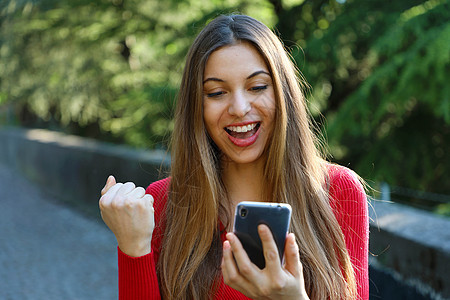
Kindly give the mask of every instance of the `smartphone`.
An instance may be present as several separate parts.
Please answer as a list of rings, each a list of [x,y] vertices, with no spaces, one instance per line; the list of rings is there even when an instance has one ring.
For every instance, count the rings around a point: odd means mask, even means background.
[[[265,261],[262,244],[257,229],[258,225],[263,224],[267,225],[271,231],[278,249],[281,264],[283,259],[285,244],[285,240],[288,233],[292,210],[290,204],[279,203],[257,202],[245,201],[239,203],[236,208],[233,230],[246,251],[251,261],[261,269],[265,268]]]

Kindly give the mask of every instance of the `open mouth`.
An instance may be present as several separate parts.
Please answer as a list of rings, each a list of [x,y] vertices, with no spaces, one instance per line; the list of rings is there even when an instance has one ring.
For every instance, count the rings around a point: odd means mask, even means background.
[[[252,136],[256,133],[260,126],[260,125],[259,121],[258,123],[254,123],[242,126],[229,126],[225,128],[225,129],[230,136],[240,139],[244,139],[248,138]]]
[[[249,146],[255,142],[259,134],[260,122],[255,122],[247,124],[238,126],[228,126],[224,128],[227,133],[229,138],[231,142],[238,146],[242,147]]]

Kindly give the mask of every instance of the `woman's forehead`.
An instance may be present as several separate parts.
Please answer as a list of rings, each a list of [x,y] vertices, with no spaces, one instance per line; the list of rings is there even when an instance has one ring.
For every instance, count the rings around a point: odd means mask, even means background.
[[[211,53],[206,63],[204,71],[204,80],[211,76],[215,77],[220,76],[232,76],[233,74],[244,73],[248,73],[247,76],[257,71],[261,70],[270,73],[264,59],[257,49],[250,42],[241,42],[234,44],[228,45],[220,48]]]

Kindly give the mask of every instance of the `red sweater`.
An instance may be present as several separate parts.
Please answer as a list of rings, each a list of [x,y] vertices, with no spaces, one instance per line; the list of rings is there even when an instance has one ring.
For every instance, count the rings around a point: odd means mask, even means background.
[[[346,168],[334,165],[329,168],[330,186],[330,203],[343,232],[348,250],[355,272],[359,299],[365,300],[369,298],[368,277],[368,236],[369,232],[367,200],[364,190],[354,173]],[[155,221],[156,226],[152,238],[152,252],[144,256],[135,258],[129,256],[118,250],[119,280],[119,299],[128,299],[132,300],[145,299],[160,299],[160,295],[156,271],[156,267],[160,252],[160,247],[163,233],[158,225],[166,203],[169,180],[167,178],[153,183],[147,188],[146,192],[154,197]],[[250,299],[239,292],[224,284],[223,279],[214,299]],[[221,237],[223,242],[225,238],[226,231]]]

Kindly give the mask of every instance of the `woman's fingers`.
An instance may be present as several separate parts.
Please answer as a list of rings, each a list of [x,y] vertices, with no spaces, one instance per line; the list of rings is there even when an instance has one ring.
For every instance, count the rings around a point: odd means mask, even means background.
[[[114,176],[110,175],[107,179],[106,183],[105,185],[101,191],[101,196],[103,196],[110,188],[116,184],[116,180],[115,180]]]
[[[133,189],[133,190],[126,194],[127,197],[134,199],[136,199],[144,197],[145,193],[145,189],[141,187],[137,187]]]
[[[100,199],[99,203],[101,207],[104,206],[108,205],[112,202],[116,195],[119,190],[123,185],[122,183],[117,183],[107,189],[109,190],[103,194]]]
[[[111,203],[114,199],[114,205],[121,205],[126,199],[135,200],[143,198],[145,195],[145,189],[141,187],[136,187],[134,183],[128,182],[124,184],[120,183],[115,183],[114,177],[110,176],[107,181],[106,185],[102,191],[102,196],[100,199],[100,205],[104,206]],[[110,186],[113,182],[115,184]]]
[[[223,258],[221,267],[222,271],[223,279],[226,284],[234,288],[238,288],[242,283],[243,279],[239,272],[238,268],[236,264],[229,240],[226,240],[223,244]]]
[[[281,271],[281,264],[279,256],[277,247],[272,234],[268,226],[262,224],[258,226],[258,231],[263,247],[265,262],[267,268],[273,271]]]
[[[288,235],[286,239],[285,248],[285,269],[290,273],[296,278],[300,278],[299,277],[302,273],[302,265],[300,261],[299,253],[299,249],[297,244],[295,240],[295,235],[292,233],[288,234]]]
[[[231,248],[230,242],[227,239],[223,244],[223,251],[222,270],[225,283],[226,282],[230,283],[236,281],[239,273],[233,257],[233,254]]]
[[[154,210],[153,206],[154,200],[153,196],[152,196],[149,194],[145,194],[142,198],[146,205],[151,206],[152,210]]]
[[[110,176],[103,190],[99,203],[102,217],[105,223],[115,235],[121,251],[131,256],[136,257],[144,255],[151,251],[151,240],[155,224],[154,219],[153,196],[145,194],[145,189],[141,187],[136,187],[134,183],[128,182],[124,184],[116,182],[114,177]]]
[[[223,245],[223,251],[222,272],[225,283],[231,287],[242,292],[245,295],[251,298],[268,298],[279,299],[283,298],[302,299],[308,299],[305,291],[302,267],[299,258],[298,246],[292,233],[288,235],[286,239],[285,252],[286,263],[282,267],[277,247],[271,231],[266,225],[259,225],[258,230],[263,246],[263,249],[266,262],[266,267],[262,270],[252,263],[236,235],[232,233],[227,233],[227,240]]]
[[[259,270],[251,261],[247,253],[244,249],[240,241],[236,235],[232,233],[228,233],[226,236],[230,244],[231,249],[240,273],[245,277],[249,278],[253,278],[256,276],[256,272]]]
[[[221,266],[224,283],[233,288],[242,291],[246,291],[245,295],[249,296],[254,295],[254,291],[255,289],[252,283],[248,279],[244,277],[236,262],[234,252],[231,245],[230,240],[226,240],[223,244],[223,258]],[[235,235],[229,237],[232,241],[233,237],[237,239]],[[256,268],[256,266],[252,266]]]
[[[133,191],[136,187],[134,183],[130,182],[126,182],[119,190],[118,189],[117,196],[124,196]]]

